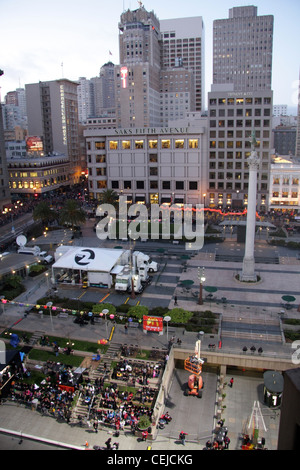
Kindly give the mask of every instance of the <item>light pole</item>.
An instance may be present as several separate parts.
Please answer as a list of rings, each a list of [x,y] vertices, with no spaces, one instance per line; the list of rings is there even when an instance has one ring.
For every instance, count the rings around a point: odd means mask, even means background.
[[[198,303],[199,305],[203,305],[203,297],[202,293],[203,287],[203,281],[204,283],[206,279],[204,273],[205,269],[203,266],[202,268],[198,267],[198,277],[200,284],[199,298]]]
[[[53,325],[52,313],[51,309],[53,304],[52,302],[48,302],[46,305],[49,309],[50,316],[51,322],[52,330],[54,330]]]
[[[168,323],[171,319],[171,318],[170,316],[166,316],[162,319],[167,323],[167,345],[168,343]]]
[[[106,333],[106,337],[108,340],[108,335],[107,320],[106,316],[109,312],[109,311],[108,309],[104,309],[102,312],[103,315],[104,313],[105,317]]]

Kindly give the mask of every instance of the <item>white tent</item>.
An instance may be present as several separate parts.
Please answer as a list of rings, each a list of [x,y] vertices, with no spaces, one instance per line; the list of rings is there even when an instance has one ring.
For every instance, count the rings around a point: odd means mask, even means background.
[[[56,250],[55,258],[56,260],[52,267],[52,275],[53,279],[62,282],[81,283],[83,275],[87,277],[91,284],[95,284],[111,286],[112,279],[111,274],[115,274],[113,269],[118,265],[124,265],[128,263],[129,251],[118,249],[93,248],[87,247],[71,247],[67,249],[63,246]]]

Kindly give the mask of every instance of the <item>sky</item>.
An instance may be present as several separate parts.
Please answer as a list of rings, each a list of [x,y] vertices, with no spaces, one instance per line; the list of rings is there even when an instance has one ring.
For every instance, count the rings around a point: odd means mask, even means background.
[[[94,0],[0,0],[0,68],[5,73],[0,77],[1,97],[2,102],[8,91],[12,91],[19,87],[24,88],[25,84],[64,78],[77,81],[79,77],[91,78],[98,76],[101,66],[108,62],[119,63],[118,25],[122,12],[128,9],[134,10],[139,7],[138,0],[112,0],[108,1]],[[205,29],[205,96],[211,90],[212,76],[212,36],[213,20],[229,18],[229,9],[236,6],[254,5],[258,7],[258,15],[274,15],[273,64],[272,87],[274,94],[273,104],[287,104],[291,113],[295,114],[297,108],[300,62],[300,0],[257,0],[252,2],[243,0],[145,0],[143,4],[147,11],[153,11],[159,19],[166,19],[199,16],[203,17]]]

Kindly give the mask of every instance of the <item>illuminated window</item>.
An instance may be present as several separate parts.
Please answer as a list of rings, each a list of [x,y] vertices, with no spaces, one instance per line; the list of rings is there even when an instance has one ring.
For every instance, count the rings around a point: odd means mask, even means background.
[[[130,141],[128,140],[126,141],[122,141],[122,149],[130,149],[131,145]]]
[[[192,149],[198,149],[198,139],[189,139],[189,148]]]
[[[105,149],[105,142],[95,142],[95,149],[98,150]]]
[[[161,143],[162,149],[170,148],[171,144],[170,146],[170,141],[169,139],[167,140],[162,140]]]
[[[144,141],[142,140],[136,140],[135,143],[135,148],[138,149],[143,149],[144,147]]]
[[[106,189],[107,187],[107,182],[105,181],[97,181],[97,189]]]
[[[111,141],[110,140],[109,145],[110,150],[117,150],[118,148],[118,141]]]
[[[157,147],[157,145],[158,141],[156,140],[149,140],[149,148],[152,149],[156,149]]]
[[[175,141],[175,148],[178,148],[183,149],[184,147],[184,139],[178,139],[176,140]]]

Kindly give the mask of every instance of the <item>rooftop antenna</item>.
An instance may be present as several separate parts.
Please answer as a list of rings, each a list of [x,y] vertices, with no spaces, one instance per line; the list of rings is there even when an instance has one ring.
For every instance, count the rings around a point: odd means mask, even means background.
[[[62,78],[64,78],[63,64],[63,61],[61,64],[62,74]]]

